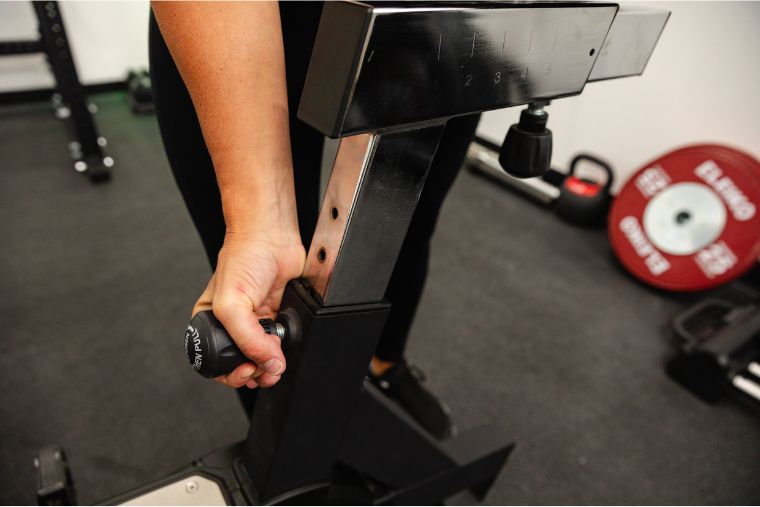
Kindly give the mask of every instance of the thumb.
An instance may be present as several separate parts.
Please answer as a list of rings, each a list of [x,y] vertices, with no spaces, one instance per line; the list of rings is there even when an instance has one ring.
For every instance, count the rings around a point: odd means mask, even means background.
[[[249,299],[242,295],[230,295],[227,291],[217,290],[213,297],[212,309],[215,316],[220,321],[243,354],[272,375],[280,375],[285,369],[285,359],[278,338],[267,334],[259,323]]]
[[[202,294],[196,302],[193,308],[191,317],[196,315],[198,312],[206,310],[212,310],[212,304],[213,296],[215,289],[215,275],[212,275],[209,282],[206,287]]]

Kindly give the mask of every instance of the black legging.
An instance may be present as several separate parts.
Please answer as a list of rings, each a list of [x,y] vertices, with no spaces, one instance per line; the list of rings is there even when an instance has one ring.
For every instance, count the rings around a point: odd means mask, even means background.
[[[158,121],[164,145],[173,174],[204,245],[211,267],[215,270],[218,254],[224,242],[225,229],[220,196],[211,159],[204,141],[191,99],[161,35],[155,20],[151,14],[149,51],[151,76]],[[479,114],[452,119],[447,124],[432,166],[388,286],[386,298],[393,306],[375,354],[387,362],[402,359],[408,334],[423,288],[428,269],[429,246],[441,205],[459,170],[479,119]],[[281,2],[280,7],[285,54],[293,163],[298,219],[302,240],[308,251],[318,216],[321,161],[324,138],[321,134],[296,118],[296,114],[322,7],[321,2]],[[239,394],[252,392],[243,388]]]

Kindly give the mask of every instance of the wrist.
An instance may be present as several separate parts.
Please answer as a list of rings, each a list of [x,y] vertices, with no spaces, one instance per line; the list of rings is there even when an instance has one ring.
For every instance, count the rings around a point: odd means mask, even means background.
[[[292,164],[289,148],[270,146],[270,150],[214,150],[213,161],[222,202],[223,211],[227,232],[235,235],[265,237],[294,235],[299,237]]]
[[[222,193],[223,212],[226,226],[227,236],[234,236],[240,238],[278,238],[282,240],[293,239],[300,242],[300,238],[294,192],[291,184],[290,188],[258,187],[247,190],[242,188],[237,188],[233,191]]]

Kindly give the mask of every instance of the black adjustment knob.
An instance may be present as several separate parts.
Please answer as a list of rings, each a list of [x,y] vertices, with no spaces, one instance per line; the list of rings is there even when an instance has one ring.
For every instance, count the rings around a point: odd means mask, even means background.
[[[206,310],[197,313],[188,324],[184,340],[187,357],[192,367],[201,375],[207,378],[213,378],[230,373],[238,366],[248,360],[242,353],[221,324],[215,317],[212,311]],[[277,323],[271,319],[261,319],[259,322],[267,334],[277,335],[282,340],[285,336],[285,330],[282,324]]]
[[[549,170],[550,166],[552,147],[552,133],[546,126],[548,119],[548,113],[543,109],[543,105],[532,105],[521,112],[519,123],[511,126],[506,136],[499,155],[499,161],[503,169],[511,175],[520,178],[527,178],[541,176]]]

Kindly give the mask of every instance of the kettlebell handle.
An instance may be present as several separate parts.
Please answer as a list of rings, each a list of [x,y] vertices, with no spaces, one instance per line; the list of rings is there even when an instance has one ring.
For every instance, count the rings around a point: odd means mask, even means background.
[[[574,176],[576,168],[579,162],[584,161],[584,160],[592,163],[603,169],[607,177],[605,184],[601,187],[605,190],[608,190],[612,185],[614,177],[614,174],[610,165],[606,162],[592,155],[585,153],[579,153],[572,159],[569,170],[569,176]]]

